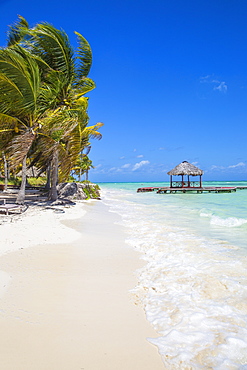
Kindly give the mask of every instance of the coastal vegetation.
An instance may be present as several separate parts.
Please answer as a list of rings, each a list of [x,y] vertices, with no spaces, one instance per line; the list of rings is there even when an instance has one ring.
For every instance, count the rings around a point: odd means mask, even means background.
[[[57,183],[68,181],[72,171],[76,174],[88,173],[89,169],[93,167],[91,161],[88,157],[91,137],[100,139],[102,135],[98,130],[104,125],[100,122],[88,127],[89,120],[88,111],[88,99],[85,95],[96,87],[94,81],[88,77],[92,62],[92,53],[89,43],[80,33],[76,32],[78,48],[74,51],[66,33],[47,23],[41,23],[30,29],[27,21],[20,15],[18,22],[8,28],[8,45],[0,50],[0,139],[1,169],[5,179],[5,186],[10,172],[15,176],[21,167],[21,183],[16,202],[20,204],[24,203],[28,169],[35,167],[38,177],[42,174],[46,174],[46,185],[49,190],[48,197],[52,202],[58,198]]]

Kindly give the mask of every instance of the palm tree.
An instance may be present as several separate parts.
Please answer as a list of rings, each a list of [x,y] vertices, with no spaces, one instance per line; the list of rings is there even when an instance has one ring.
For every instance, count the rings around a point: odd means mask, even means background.
[[[74,168],[73,169],[75,174],[79,176],[79,181],[81,181],[81,175],[84,174],[86,175],[85,180],[88,181],[88,173],[91,168],[95,168],[94,167],[92,163],[92,162],[87,155],[85,155],[79,158],[78,159]]]
[[[57,193],[56,186],[58,181],[66,181],[69,175],[74,167],[79,155],[83,148],[89,146],[89,138],[95,138],[99,139],[103,136],[97,130],[104,124],[98,123],[93,126],[86,127],[87,119],[84,123],[82,117],[78,123],[78,116],[84,112],[70,109],[60,113],[56,112],[54,115],[48,116],[42,121],[43,123],[42,128],[37,143],[37,148],[36,152],[37,158],[35,165],[42,169],[47,168],[50,164],[51,168],[51,179],[50,200],[57,200]],[[66,116],[70,114],[70,119]],[[76,113],[74,117],[72,113]]]
[[[4,56],[16,53],[21,60],[14,62],[14,75],[12,75],[11,62],[4,60],[2,64],[0,54],[0,69],[1,73],[0,82],[4,87],[4,93],[0,102],[0,123],[1,129],[12,133],[13,137],[8,144],[13,162],[23,161],[23,179],[17,202],[23,202],[24,198],[26,180],[25,176],[26,160],[34,141],[38,138],[34,154],[35,160],[44,168],[51,168],[52,176],[50,196],[51,201],[57,199],[56,185],[57,185],[58,171],[61,179],[65,178],[71,170],[79,154],[87,143],[90,137],[101,137],[97,130],[103,124],[99,123],[91,127],[86,127],[89,119],[87,113],[88,99],[83,96],[95,87],[94,83],[88,76],[92,61],[92,54],[90,46],[83,36],[76,32],[79,45],[75,55],[65,33],[46,23],[36,25],[33,29],[29,29],[28,24],[23,17],[19,17],[19,23],[10,27],[8,48],[1,51]],[[4,63],[9,66],[6,70]]]
[[[1,145],[6,146],[12,165],[22,162],[22,183],[17,198],[17,203],[23,203],[25,196],[26,174],[26,162],[28,153],[34,141],[37,136],[40,125],[39,121],[43,115],[42,103],[39,98],[42,88],[40,70],[38,64],[29,52],[18,45],[4,49],[0,49],[0,88],[1,92],[0,99],[0,133],[3,140]]]
[[[50,200],[57,200],[57,194],[56,189],[58,174],[58,169],[60,166],[60,179],[66,177],[71,170],[77,158],[78,154],[83,148],[84,142],[88,143],[88,135],[85,135],[85,129],[88,123],[89,118],[87,114],[88,99],[83,96],[87,93],[92,90],[95,86],[94,82],[87,76],[90,70],[92,62],[92,52],[89,44],[83,36],[76,32],[78,43],[78,47],[76,53],[73,51],[66,33],[55,28],[51,24],[44,23],[36,25],[33,29],[29,29],[27,23],[24,18],[20,18],[20,22],[10,30],[10,37],[11,43],[19,42],[25,48],[30,51],[35,58],[37,58],[45,86],[44,93],[41,97],[44,106],[49,108],[46,112],[46,118],[43,123],[42,132],[42,137],[39,141],[42,150],[46,149],[43,153],[43,165],[45,160],[51,167],[51,183]]]

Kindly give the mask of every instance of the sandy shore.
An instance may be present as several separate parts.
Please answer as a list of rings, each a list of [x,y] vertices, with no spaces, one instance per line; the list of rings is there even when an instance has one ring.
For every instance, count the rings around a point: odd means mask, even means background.
[[[29,211],[21,216],[13,216],[13,222],[3,222],[0,226],[0,292],[1,296],[0,319],[1,330],[0,335],[0,369],[9,370],[81,370],[162,370],[164,366],[155,346],[149,343],[146,338],[157,336],[146,319],[142,308],[135,305],[129,292],[136,284],[134,272],[142,263],[138,254],[125,244],[123,228],[114,224],[118,216],[110,212],[102,202],[93,201],[78,204],[65,210],[65,213],[56,213],[52,210]]]

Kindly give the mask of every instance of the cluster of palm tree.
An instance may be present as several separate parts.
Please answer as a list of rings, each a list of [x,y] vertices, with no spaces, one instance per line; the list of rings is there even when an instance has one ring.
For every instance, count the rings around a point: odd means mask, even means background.
[[[7,47],[0,49],[0,152],[5,162],[13,168],[22,163],[22,180],[20,190],[17,197],[17,203],[23,203],[25,198],[26,174],[27,166],[34,166],[42,172],[46,171],[50,185],[49,200],[57,200],[57,192],[56,188],[58,181],[66,181],[73,168],[81,157],[84,149],[90,145],[90,138],[102,138],[98,130],[104,124],[98,123],[93,126],[88,126],[89,119],[87,111],[88,107],[88,98],[84,95],[95,88],[95,84],[88,76],[92,61],[92,52],[89,44],[83,36],[75,31],[78,43],[77,51],[73,50],[66,33],[47,23],[42,23],[30,28],[26,20],[19,16],[18,22],[9,27]]]

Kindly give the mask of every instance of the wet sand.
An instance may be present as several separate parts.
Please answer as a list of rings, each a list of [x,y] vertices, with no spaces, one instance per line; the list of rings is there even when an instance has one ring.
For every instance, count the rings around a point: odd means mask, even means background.
[[[134,271],[143,264],[138,253],[125,244],[123,227],[113,224],[119,216],[109,212],[107,207],[100,202],[83,203],[86,215],[77,219],[64,221],[62,227],[66,235],[71,235],[72,242],[53,244],[48,244],[50,233],[59,232],[58,223],[54,226],[51,219],[58,216],[50,213],[45,216],[51,220],[52,230],[46,225],[43,229],[47,242],[37,246],[32,246],[32,238],[35,238],[35,225],[30,236],[30,247],[6,253],[0,257],[0,269],[9,275],[8,289],[4,289],[0,305],[0,346],[1,350],[0,369],[11,370],[81,370],[163,370],[164,366],[158,353],[157,348],[147,341],[147,337],[156,337],[157,335],[146,320],[143,309],[135,303],[129,290],[135,287],[136,281]],[[13,232],[19,235],[17,231],[21,224],[21,220],[12,224]],[[64,226],[71,226],[81,232],[81,236],[72,229]],[[24,227],[28,227],[28,215]],[[16,242],[20,244],[20,235]]]

